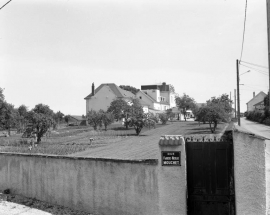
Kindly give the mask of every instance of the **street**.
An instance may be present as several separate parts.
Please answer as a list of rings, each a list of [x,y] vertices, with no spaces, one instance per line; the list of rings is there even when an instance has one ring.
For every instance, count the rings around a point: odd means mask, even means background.
[[[270,126],[269,126],[255,122],[247,120],[246,118],[241,118],[241,125],[239,130],[241,130],[241,127],[244,130],[249,131],[247,132],[254,133],[256,135],[261,136],[265,138],[270,139]],[[238,125],[237,127],[239,128]]]

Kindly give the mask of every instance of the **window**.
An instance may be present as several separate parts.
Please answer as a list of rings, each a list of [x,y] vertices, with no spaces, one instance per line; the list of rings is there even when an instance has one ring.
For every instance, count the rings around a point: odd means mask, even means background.
[[[142,99],[141,95],[139,98]]]

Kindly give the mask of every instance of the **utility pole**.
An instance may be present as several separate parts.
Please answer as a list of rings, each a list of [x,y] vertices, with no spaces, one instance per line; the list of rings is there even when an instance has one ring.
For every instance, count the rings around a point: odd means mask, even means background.
[[[270,23],[270,0],[266,0],[267,16],[267,25],[268,41],[268,62],[269,78],[269,89],[268,100],[269,104],[268,108],[269,106],[269,112],[270,110],[270,34],[269,30],[270,26],[269,27]]]
[[[238,125],[241,126],[240,121],[240,100],[239,85],[239,62],[237,58],[236,62],[237,70],[237,109],[238,109],[237,111]]]
[[[235,113],[235,120],[237,118],[236,111],[236,89],[234,89],[234,107],[235,111],[234,109]]]

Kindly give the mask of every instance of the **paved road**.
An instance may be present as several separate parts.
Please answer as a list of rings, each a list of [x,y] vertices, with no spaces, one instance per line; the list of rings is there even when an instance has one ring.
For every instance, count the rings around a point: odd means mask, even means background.
[[[266,137],[264,138],[270,139],[270,126],[265,125],[251,121],[250,121],[245,118],[241,118],[241,128],[242,128],[246,130],[259,136]]]

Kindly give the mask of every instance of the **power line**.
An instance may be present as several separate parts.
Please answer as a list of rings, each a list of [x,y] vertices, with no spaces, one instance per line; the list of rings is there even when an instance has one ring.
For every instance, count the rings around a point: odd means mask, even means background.
[[[257,69],[246,65],[240,64],[241,65],[245,67],[249,68],[262,74],[268,76],[267,72],[260,70]]]
[[[241,51],[240,62],[242,58],[243,48],[244,42],[245,30],[246,18],[247,4],[247,0],[246,0],[245,11],[244,25],[243,33],[242,46]]]
[[[6,6],[6,5],[12,1],[13,0],[9,0],[8,2],[3,5],[0,9],[0,10]]]
[[[267,67],[256,64],[243,61],[241,61],[241,62],[253,65],[254,66],[255,66],[267,69],[269,68]]]

